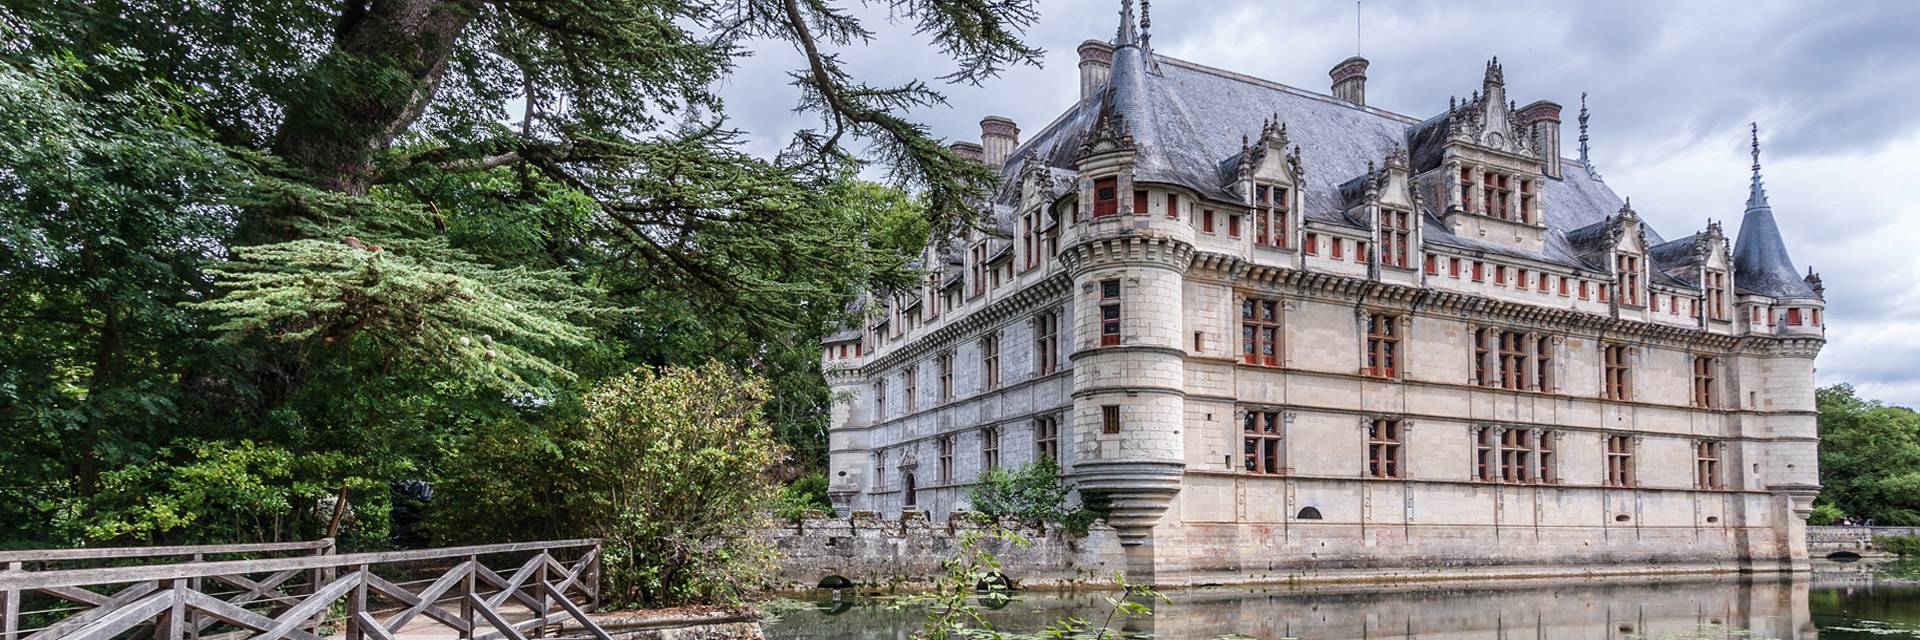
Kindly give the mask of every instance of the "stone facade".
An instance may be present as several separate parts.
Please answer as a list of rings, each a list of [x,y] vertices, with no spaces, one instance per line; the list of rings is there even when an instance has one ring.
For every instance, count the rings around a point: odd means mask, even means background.
[[[985,527],[971,514],[957,510],[942,522],[932,522],[923,510],[884,520],[867,511],[842,518],[808,518],[763,533],[781,550],[780,586],[787,590],[830,588],[849,583],[863,589],[924,588],[947,575],[946,562],[969,553],[964,544],[970,531],[974,534],[975,550],[993,554],[999,566],[998,572],[1015,586],[1061,588],[1087,584],[1108,585],[1125,564],[1125,555],[1113,528],[1097,524],[1082,536],[1053,527],[1031,527],[1008,522],[1005,526],[1026,543],[1012,543],[985,535]]]
[[[1167,584],[1402,575],[1439,570],[1534,575],[1605,572],[1791,570],[1805,568],[1804,520],[1817,486],[1813,361],[1824,341],[1820,280],[1793,272],[1760,180],[1757,131],[1751,193],[1737,246],[1714,224],[1688,237],[1665,241],[1603,182],[1588,160],[1583,103],[1580,159],[1559,159],[1559,106],[1547,100],[1512,109],[1499,62],[1489,63],[1473,96],[1424,121],[1358,103],[1365,75],[1337,74],[1340,99],[1153,54],[1126,5],[1116,41],[1081,46],[1084,99],[1005,159],[1006,184],[990,205],[998,229],[934,246],[921,259],[932,275],[920,290],[873,293],[868,323],[826,337],[828,379],[836,394],[831,434],[831,493],[841,511],[928,511],[938,518],[967,506],[966,489],[991,462],[1010,467],[1038,458],[1048,437],[1068,483],[1107,502],[1133,578]],[[1016,129],[1006,119],[988,118],[995,145]]]

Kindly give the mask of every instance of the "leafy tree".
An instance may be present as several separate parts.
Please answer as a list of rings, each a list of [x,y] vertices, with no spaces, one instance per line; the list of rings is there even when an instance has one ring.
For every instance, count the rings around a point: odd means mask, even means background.
[[[539,530],[563,522],[559,529],[602,538],[608,595],[616,606],[673,604],[689,600],[729,601],[761,585],[775,551],[759,536],[784,492],[769,472],[783,452],[759,413],[767,393],[765,382],[715,363],[701,366],[641,370],[606,380],[585,398],[582,419],[567,422],[549,439],[536,432],[509,433],[489,440],[442,485],[432,525],[440,534],[495,540],[556,532]]]
[[[1920,526],[1920,415],[1911,409],[1859,398],[1851,385],[1838,384],[1816,390],[1821,442],[1820,456],[1822,489],[1815,511],[1830,510],[1859,519],[1871,518],[1878,524]]]
[[[997,468],[986,471],[979,481],[969,489],[969,500],[974,510],[990,518],[1012,517],[1028,523],[1051,523],[1064,525],[1071,531],[1083,533],[1101,514],[1095,509],[1072,506],[1068,503],[1074,487],[1061,481],[1057,463],[1048,457],[1011,469]]]
[[[818,334],[847,318],[857,292],[917,281],[907,262],[928,236],[979,223],[969,199],[998,176],[954,154],[904,114],[942,100],[925,82],[872,87],[842,67],[832,51],[873,37],[840,3],[776,0],[263,0],[248,2],[165,0],[0,0],[0,185],[21,196],[0,204],[0,438],[0,543],[53,545],[110,536],[143,541],[297,538],[337,533],[376,545],[389,481],[461,477],[490,442],[527,442],[537,451],[563,452],[583,397],[605,378],[637,367],[720,361],[767,380],[766,422],[793,453],[774,464],[801,469],[823,465],[826,391],[818,376]],[[950,81],[975,83],[1040,54],[1019,40],[1034,18],[1032,0],[890,0],[886,7],[958,62]],[[746,155],[713,89],[750,44],[792,47],[804,62],[793,76],[805,109],[822,120],[775,159]],[[235,469],[247,495],[196,491],[170,482],[176,470]],[[895,179],[885,188],[851,178],[868,165]]]

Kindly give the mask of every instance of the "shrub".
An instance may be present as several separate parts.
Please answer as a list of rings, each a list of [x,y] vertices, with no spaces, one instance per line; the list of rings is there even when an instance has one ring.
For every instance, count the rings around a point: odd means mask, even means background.
[[[1047,523],[1060,524],[1076,534],[1084,534],[1089,526],[1102,515],[1097,509],[1069,507],[1068,500],[1073,488],[1060,480],[1056,461],[1043,459],[1012,469],[999,468],[987,471],[969,491],[970,501],[974,510],[989,518],[1012,517],[1030,524]]]
[[[780,496],[774,507],[775,516],[785,520],[799,520],[809,511],[831,512],[832,508],[828,494],[828,482],[824,472],[813,472],[801,476],[782,488]]]
[[[1920,536],[1910,535],[1903,536],[1876,536],[1874,540],[1875,544],[1879,549],[1907,558],[1920,557]]]
[[[609,592],[615,605],[665,605],[689,601],[732,602],[764,583],[776,550],[757,535],[781,490],[765,472],[784,454],[759,413],[768,393],[763,382],[715,363],[695,368],[669,367],[656,371],[644,369],[606,381],[587,396],[579,433],[562,444],[586,485],[579,514],[585,515],[588,533],[602,537]]]

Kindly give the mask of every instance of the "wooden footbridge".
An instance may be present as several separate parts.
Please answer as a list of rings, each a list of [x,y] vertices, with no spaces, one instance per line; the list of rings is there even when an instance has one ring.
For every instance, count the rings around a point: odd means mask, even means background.
[[[0,640],[108,640],[150,637],[154,640],[328,640],[522,640],[563,636],[612,640],[589,616],[599,605],[599,540],[570,540],[338,555],[331,539],[312,542],[202,546],[0,551]]]

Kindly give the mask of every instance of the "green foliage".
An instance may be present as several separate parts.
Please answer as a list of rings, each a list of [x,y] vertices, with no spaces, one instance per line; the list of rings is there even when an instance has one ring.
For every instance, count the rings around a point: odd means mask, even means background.
[[[1839,508],[1831,504],[1816,500],[1814,507],[1808,518],[1808,524],[1815,526],[1831,526],[1846,515]]]
[[[341,241],[304,240],[241,248],[236,261],[210,270],[227,290],[225,296],[196,306],[222,315],[226,321],[212,328],[234,339],[259,335],[270,340],[326,346],[355,339],[369,341],[384,363],[400,360],[435,366],[447,376],[497,383],[509,392],[523,392],[572,379],[570,370],[540,354],[585,344],[590,338],[585,329],[570,322],[570,316],[588,312],[583,293],[568,285],[565,273],[486,267],[438,242],[403,242],[397,247],[384,247],[349,236]],[[534,385],[529,378],[549,383]]]
[[[775,515],[783,520],[793,521],[801,519],[808,511],[831,513],[832,507],[828,494],[828,481],[824,472],[815,471],[803,475],[784,486],[775,507]]]
[[[990,518],[1012,517],[1031,524],[1050,523],[1063,525],[1075,533],[1084,534],[1088,528],[1101,514],[1095,509],[1068,506],[1073,487],[1061,481],[1057,462],[1044,458],[1013,469],[999,468],[988,470],[969,490],[969,499],[974,510]]]
[[[1873,541],[1878,549],[1895,554],[1903,558],[1920,558],[1920,536],[1907,535],[1903,536],[1876,536]]]
[[[1820,455],[1822,491],[1815,506],[1859,520],[1871,518],[1879,525],[1920,526],[1920,412],[1859,398],[1850,385],[1841,384],[1818,389],[1815,395],[1819,411]]]
[[[825,466],[828,400],[817,337],[851,318],[859,292],[919,281],[908,261],[932,235],[979,223],[976,200],[997,172],[954,154],[907,114],[941,99],[919,81],[875,88],[841,69],[831,50],[873,37],[842,3],[660,0],[321,1],[50,0],[0,3],[0,191],[0,297],[0,546],[284,540],[328,535],[334,496],[344,495],[340,536],[348,548],[383,546],[389,482],[425,479],[443,490],[427,528],[436,543],[600,534],[618,539],[607,575],[627,602],[733,597],[762,552],[731,537],[774,507],[772,480]],[[752,41],[800,50],[801,106],[826,123],[771,159],[748,154],[714,92]],[[951,81],[976,82],[1041,55],[1019,39],[1035,18],[1032,0],[897,1],[888,6],[958,64]],[[676,432],[655,450],[616,449],[611,442],[648,429]],[[896,179],[888,186],[855,179],[869,165]],[[733,375],[676,368],[716,361]]]
[[[757,535],[779,502],[783,491],[770,474],[782,451],[759,413],[767,392],[765,382],[715,363],[701,366],[643,369],[606,380],[584,397],[581,416],[552,425],[550,429],[492,428],[465,445],[439,489],[429,530],[440,540],[530,539],[564,534],[602,537],[608,600],[613,606],[661,606],[691,601],[730,602],[761,586],[774,550]]]

